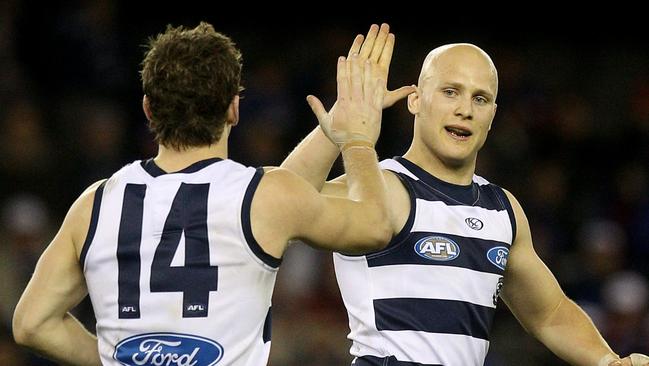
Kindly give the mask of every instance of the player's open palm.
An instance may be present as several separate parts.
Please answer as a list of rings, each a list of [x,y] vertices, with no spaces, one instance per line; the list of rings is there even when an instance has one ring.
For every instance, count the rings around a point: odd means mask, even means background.
[[[389,33],[389,25],[384,23],[380,27],[376,24],[372,24],[366,36],[358,34],[350,47],[347,59],[351,60],[353,55],[357,55],[358,59],[363,67],[370,65],[369,69],[371,77],[380,79],[384,81],[382,92],[384,94],[382,108],[387,108],[415,91],[415,86],[405,86],[391,91],[387,89],[387,83],[390,65],[395,42],[394,34]],[[336,108],[336,103],[328,112],[324,107],[318,98],[310,95],[307,98],[308,103],[316,116],[321,126],[328,126],[331,122],[331,117]],[[346,70],[347,74],[351,74],[351,63],[346,63]]]
[[[380,133],[381,117],[384,94],[385,80],[378,77],[378,73],[373,70],[376,66],[372,64],[368,60],[362,61],[357,53],[348,58],[339,57],[337,67],[337,95],[336,106],[332,110],[327,118],[319,119],[322,129],[329,138],[340,147],[352,141],[363,141],[374,145]]]
[[[366,36],[357,35],[348,53],[348,58],[354,54],[358,54],[361,60],[369,60],[371,64],[376,66],[370,70],[375,74],[374,76],[387,81],[395,42],[395,35],[389,32],[390,28],[388,24],[384,23],[380,26],[373,24],[370,28]],[[389,92],[386,84],[383,90],[385,96],[382,104],[383,108],[387,108],[415,91],[414,86],[405,86]]]

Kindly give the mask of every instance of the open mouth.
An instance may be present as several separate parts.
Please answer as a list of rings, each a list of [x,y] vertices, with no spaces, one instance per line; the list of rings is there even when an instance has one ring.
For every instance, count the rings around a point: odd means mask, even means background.
[[[445,129],[450,135],[457,139],[464,140],[468,139],[472,134],[473,133],[469,130],[465,128],[458,126],[446,126]]]

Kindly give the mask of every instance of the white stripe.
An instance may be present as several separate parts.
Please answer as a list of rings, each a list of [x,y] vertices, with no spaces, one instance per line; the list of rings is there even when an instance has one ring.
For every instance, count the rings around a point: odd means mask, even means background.
[[[488,185],[491,183],[482,177],[474,174],[472,180],[479,185]]]
[[[373,299],[400,298],[421,298],[451,300],[457,300],[494,308],[493,297],[497,287],[498,281],[501,275],[476,271],[464,268],[448,266],[400,265],[371,267],[370,271],[374,282],[381,286],[374,286]]]
[[[506,210],[497,211],[473,206],[449,206],[440,201],[429,201],[417,198],[416,203],[416,214],[412,232],[420,231],[427,232],[425,231],[444,233],[467,237],[498,241],[510,244],[512,243],[512,231],[509,216]],[[476,218],[482,221],[483,227],[479,230],[471,229],[465,221],[468,218]]]
[[[419,180],[420,179],[416,176],[397,161],[392,159],[388,159],[380,162],[379,165],[381,169],[385,169],[404,174],[415,180]]]
[[[401,361],[429,364],[441,364],[447,366],[482,366],[489,347],[488,341],[463,335],[431,333],[412,331],[381,331],[381,335],[386,339],[385,343],[390,345],[386,351]]]

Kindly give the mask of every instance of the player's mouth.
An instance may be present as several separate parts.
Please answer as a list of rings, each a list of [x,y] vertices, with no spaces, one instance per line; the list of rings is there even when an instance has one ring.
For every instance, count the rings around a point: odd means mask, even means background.
[[[460,141],[464,141],[468,140],[472,133],[470,130],[461,126],[455,125],[448,125],[450,126],[445,126],[445,129],[450,136],[455,139]]]

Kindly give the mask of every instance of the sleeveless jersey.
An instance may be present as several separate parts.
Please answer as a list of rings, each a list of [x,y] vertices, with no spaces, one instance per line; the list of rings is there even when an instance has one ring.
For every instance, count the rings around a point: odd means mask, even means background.
[[[265,253],[252,236],[249,213],[252,198],[264,170],[245,167],[233,161],[214,158],[198,162],[179,172],[165,173],[151,160],[131,163],[117,172],[96,190],[89,232],[80,257],[96,319],[100,355],[103,365],[174,366],[223,365],[266,365],[270,348],[270,317],[271,297],[280,260]]]
[[[483,364],[489,345],[489,334],[510,246],[515,236],[515,222],[511,206],[503,190],[478,176],[474,176],[472,184],[467,186],[455,185],[439,180],[405,158],[398,157],[382,161],[380,166],[397,174],[409,193],[411,200],[410,214],[402,231],[381,251],[360,256],[334,254],[335,273],[348,314],[351,333],[347,336],[353,341],[350,353],[355,356],[354,365],[413,365],[477,366]]]

